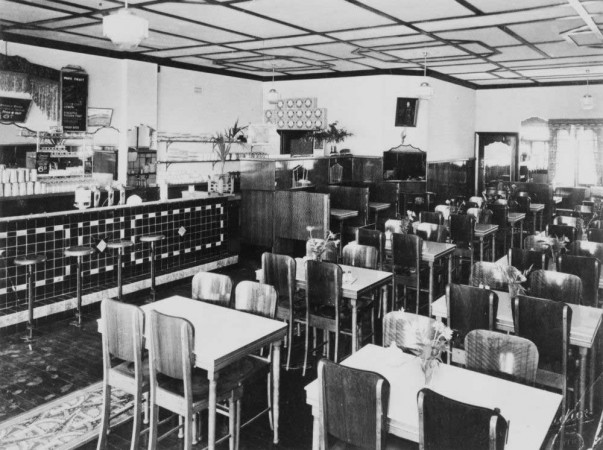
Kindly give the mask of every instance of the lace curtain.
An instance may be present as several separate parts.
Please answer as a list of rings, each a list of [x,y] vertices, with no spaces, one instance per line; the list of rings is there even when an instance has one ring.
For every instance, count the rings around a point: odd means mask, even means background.
[[[590,183],[581,182],[584,184],[592,184],[603,185],[603,119],[588,119],[562,120],[549,120],[549,127],[551,131],[551,144],[549,152],[549,165],[548,170],[549,180],[556,184],[580,184],[581,180],[574,178],[582,176]],[[578,164],[581,159],[584,163]],[[568,169],[575,168],[573,172]],[[594,172],[587,172],[593,170],[594,165]]]

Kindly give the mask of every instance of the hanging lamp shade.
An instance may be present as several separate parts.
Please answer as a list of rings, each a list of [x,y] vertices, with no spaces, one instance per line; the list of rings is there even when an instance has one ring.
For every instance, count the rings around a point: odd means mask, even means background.
[[[595,107],[594,99],[591,94],[586,93],[580,100],[581,108],[584,110],[591,110]]]
[[[417,90],[417,94],[420,99],[423,99],[428,100],[432,98],[434,94],[434,92],[433,87],[427,82],[425,81],[421,83],[421,84]]]
[[[267,98],[268,103],[272,104],[276,104],[277,103],[279,99],[279,95],[276,89],[272,88],[268,91]]]
[[[130,12],[126,3],[126,7],[119,10],[115,13],[103,17],[103,36],[107,37],[121,50],[134,50],[143,40],[148,37],[148,21],[141,17],[137,16]]]

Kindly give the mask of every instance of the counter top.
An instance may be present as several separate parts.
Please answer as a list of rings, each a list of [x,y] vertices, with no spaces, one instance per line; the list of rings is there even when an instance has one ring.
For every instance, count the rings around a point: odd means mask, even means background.
[[[5,222],[9,221],[34,219],[42,217],[50,217],[88,212],[98,212],[121,209],[147,206],[159,204],[193,201],[199,200],[199,198],[175,198],[171,199],[145,202],[135,205],[117,205],[93,208],[89,208],[82,210],[76,209],[59,211],[55,212],[24,215],[16,216],[0,217],[0,222]],[[211,195],[205,198],[208,199],[216,199],[223,198],[229,201],[240,200],[240,195]]]
[[[361,158],[382,159],[382,155],[365,155],[345,154],[343,155],[339,154],[335,154],[327,156],[299,155],[299,156],[282,155],[278,155],[269,155],[268,157],[260,158],[241,158],[240,161],[246,161],[244,162],[254,161],[258,162],[275,161],[293,161],[308,159],[316,160],[323,159],[329,159],[348,158],[352,157]]]

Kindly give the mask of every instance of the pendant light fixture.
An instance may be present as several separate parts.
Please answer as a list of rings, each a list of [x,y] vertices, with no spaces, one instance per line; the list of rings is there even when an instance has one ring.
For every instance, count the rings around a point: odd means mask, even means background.
[[[103,17],[103,36],[107,37],[121,50],[134,50],[144,39],[148,37],[148,21],[141,17],[134,15],[128,8],[128,0],[125,0],[125,7],[120,9],[115,13]]]
[[[428,100],[432,98],[434,94],[433,88],[432,87],[427,80],[427,75],[426,77],[427,69],[427,52],[424,52],[424,69],[423,80],[418,89],[417,90],[417,94],[420,99]]]
[[[586,94],[582,96],[580,100],[581,108],[584,110],[591,110],[595,107],[594,100],[589,91],[589,75],[590,71],[588,68],[586,71],[587,75]]]
[[[274,88],[274,72],[275,74],[274,64],[272,64],[272,81],[271,88],[269,91],[267,95],[267,99],[268,103],[272,104],[276,104],[277,103],[279,99],[279,95],[278,91]]]

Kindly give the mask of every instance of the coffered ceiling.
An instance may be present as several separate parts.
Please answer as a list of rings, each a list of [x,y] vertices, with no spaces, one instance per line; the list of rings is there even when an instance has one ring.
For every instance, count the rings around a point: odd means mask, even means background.
[[[131,0],[128,8],[149,21],[150,35],[136,50],[121,54],[102,33],[102,16],[123,7],[123,2],[113,0],[0,0],[0,36],[3,40],[92,53],[152,61],[157,63],[259,79],[281,78],[305,78],[380,73],[423,74],[425,56],[429,75],[476,88],[585,83],[587,76],[592,82],[603,81],[603,1],[559,0],[193,0],[177,1],[155,0]]]

